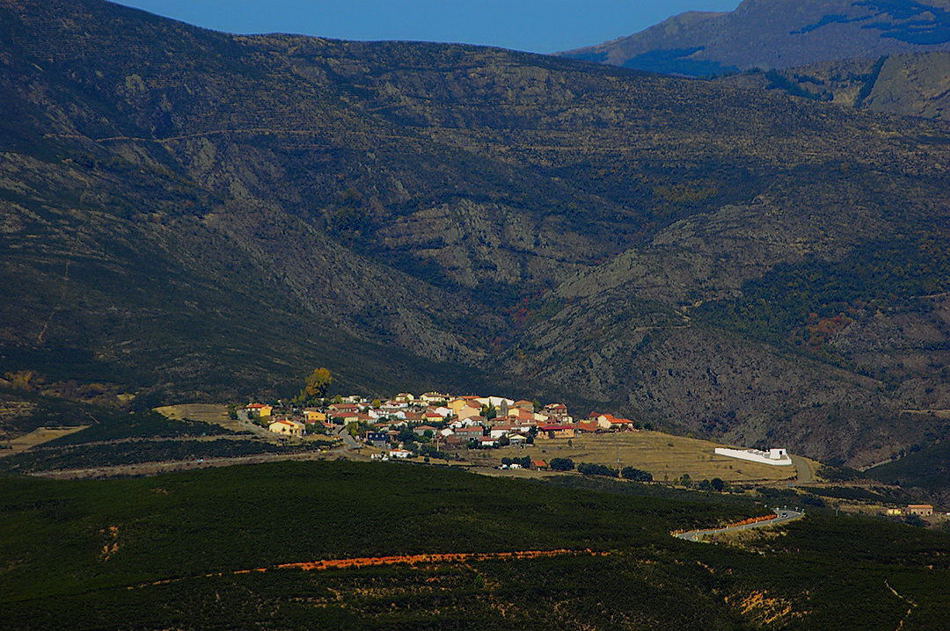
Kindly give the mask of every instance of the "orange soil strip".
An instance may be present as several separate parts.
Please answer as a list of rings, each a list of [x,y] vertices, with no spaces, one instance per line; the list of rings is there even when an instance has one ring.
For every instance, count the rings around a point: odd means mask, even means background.
[[[777,514],[769,514],[767,515],[750,518],[737,522],[727,525],[726,528],[736,527],[750,524],[757,523],[764,521],[770,521],[778,518]]]
[[[431,563],[461,563],[491,560],[515,560],[545,558],[570,555],[606,556],[607,552],[595,552],[589,549],[578,551],[574,550],[561,549],[557,550],[544,550],[488,553],[440,553],[379,557],[341,559],[296,563],[279,564],[276,569],[297,569],[305,571],[320,571],[332,569],[344,569],[377,566],[426,564]]]
[[[518,560],[544,558],[563,556],[608,556],[610,552],[600,552],[589,549],[575,550],[563,549],[539,550],[506,552],[466,553],[436,553],[409,555],[321,560],[316,561],[279,564],[270,568],[245,569],[228,572],[217,572],[198,576],[167,579],[146,583],[135,587],[159,586],[178,582],[194,578],[209,578],[230,575],[241,575],[279,570],[293,569],[305,571],[322,571],[334,569],[347,569],[382,566],[430,564],[437,563],[462,563],[492,560]]]

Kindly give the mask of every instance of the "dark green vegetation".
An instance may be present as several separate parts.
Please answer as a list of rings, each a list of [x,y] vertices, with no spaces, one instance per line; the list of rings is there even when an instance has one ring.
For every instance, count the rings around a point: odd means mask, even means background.
[[[205,441],[189,440],[157,440],[151,440],[89,445],[81,444],[64,447],[45,447],[0,459],[0,470],[8,472],[25,473],[67,469],[95,469],[101,467],[175,461],[189,461],[212,458],[228,458],[266,454],[289,454],[320,448],[318,443],[309,443],[305,446],[287,447],[259,441],[235,439],[217,439]]]
[[[448,45],[343,42],[290,36],[239,37],[209,32],[95,0],[0,0],[0,83],[7,113],[0,121],[0,285],[0,372],[33,369],[57,389],[70,380],[104,383],[106,392],[134,394],[138,410],[172,402],[297,394],[293,386],[318,365],[337,376],[332,389],[383,395],[403,390],[502,391],[510,396],[567,401],[580,413],[609,409],[658,426],[762,447],[777,444],[813,457],[867,465],[901,449],[946,435],[946,423],[917,423],[899,410],[950,408],[947,380],[948,302],[940,254],[950,250],[946,126],[939,122],[883,117],[763,91],[492,49]],[[813,312],[783,298],[789,281]]]
[[[890,484],[898,484],[905,488],[921,490],[930,495],[935,495],[942,501],[950,500],[950,441],[943,441],[936,444],[916,449],[894,462],[879,465],[864,472],[864,476]]]
[[[949,536],[884,522],[814,516],[788,527],[789,535],[745,543],[749,549],[687,543],[668,536],[671,529],[711,525],[763,512],[747,501],[716,502],[661,499],[565,488],[533,482],[488,478],[403,464],[283,463],[133,479],[90,482],[59,482],[22,478],[0,478],[0,609],[6,629],[199,628],[356,629],[360,628],[563,629],[599,628],[753,629],[766,622],[775,629],[894,629],[903,620],[905,629],[937,629],[948,613],[943,589],[948,581]],[[610,555],[310,572],[291,570],[235,575],[230,572],[289,562],[433,552],[507,551],[589,547]],[[908,605],[888,591],[888,585],[916,604],[908,617]],[[637,484],[603,481],[617,487],[644,488]]]
[[[563,53],[568,57],[651,71],[696,76],[722,75],[740,69],[782,69],[832,60],[841,60],[861,57],[875,59],[882,55],[950,49],[950,7],[942,0],[744,0],[735,11],[728,13],[687,12],[639,33],[592,47]]]
[[[611,477],[617,477],[618,473],[616,470],[601,464],[587,463],[581,463],[577,465],[577,471],[584,475],[593,475]]]

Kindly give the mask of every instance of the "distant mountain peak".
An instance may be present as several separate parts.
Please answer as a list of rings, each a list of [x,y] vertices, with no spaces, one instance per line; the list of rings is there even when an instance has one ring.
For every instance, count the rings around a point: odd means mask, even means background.
[[[727,13],[688,12],[675,16],[636,34],[594,46],[561,53],[567,57],[657,72],[695,76],[709,76],[756,68],[781,69],[840,59],[870,58],[893,54],[950,50],[950,0],[745,0],[735,11]]]

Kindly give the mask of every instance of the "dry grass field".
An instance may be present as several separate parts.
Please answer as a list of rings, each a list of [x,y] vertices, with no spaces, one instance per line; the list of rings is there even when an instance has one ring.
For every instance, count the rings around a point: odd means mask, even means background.
[[[226,429],[237,432],[248,430],[247,426],[238,421],[229,418],[227,406],[222,404],[205,404],[195,403],[193,404],[181,404],[159,407],[153,410],[173,420],[181,420],[185,419],[218,425]]]
[[[32,448],[55,439],[86,429],[89,426],[72,426],[74,427],[52,428],[39,428],[27,434],[20,436],[9,441],[10,449],[4,449],[0,450],[0,457],[9,456],[27,451]]]
[[[713,448],[723,445],[711,442],[649,431],[610,434],[584,435],[573,439],[537,440],[534,446],[510,447],[465,454],[473,463],[497,465],[501,458],[530,456],[534,459],[571,458],[575,463],[586,462],[606,465],[616,468],[618,464],[622,467],[631,466],[650,472],[657,481],[673,480],[687,473],[695,481],[718,477],[728,482],[776,482],[796,477],[795,466],[772,466],[716,455]]]

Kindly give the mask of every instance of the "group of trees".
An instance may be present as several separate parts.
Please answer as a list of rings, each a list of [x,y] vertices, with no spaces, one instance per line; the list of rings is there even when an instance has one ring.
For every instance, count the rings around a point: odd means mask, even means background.
[[[568,458],[553,458],[549,463],[550,468],[555,471],[569,471],[574,469],[575,465],[572,459]]]
[[[580,463],[577,467],[578,472],[585,475],[598,475],[610,477],[617,477],[617,471],[601,464],[585,463]]]
[[[708,491],[723,492],[726,487],[726,483],[721,479],[717,477],[710,480],[708,479],[704,479],[695,485],[699,490]],[[689,474],[684,474],[675,482],[687,488],[692,488],[694,485],[692,478]]]
[[[628,480],[642,482],[653,482],[653,477],[651,473],[632,467],[625,467],[619,470],[614,469],[605,465],[592,463],[581,463],[576,465],[576,470],[580,473],[586,475],[597,475],[609,477],[621,477]],[[573,460],[569,458],[552,458],[549,464],[551,469],[557,471],[570,471],[575,469],[575,464]]]

